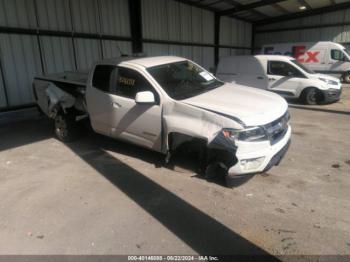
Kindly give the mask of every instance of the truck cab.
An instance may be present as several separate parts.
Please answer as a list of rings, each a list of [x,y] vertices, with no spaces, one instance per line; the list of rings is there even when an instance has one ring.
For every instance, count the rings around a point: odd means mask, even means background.
[[[126,140],[157,151],[161,151],[161,120],[163,97],[161,91],[157,86],[156,82],[147,75],[144,69],[141,65],[135,63],[131,63],[127,60],[120,62],[117,66],[114,59],[97,62],[92,69],[88,79],[86,93],[86,102],[92,127],[97,132],[115,138]]]

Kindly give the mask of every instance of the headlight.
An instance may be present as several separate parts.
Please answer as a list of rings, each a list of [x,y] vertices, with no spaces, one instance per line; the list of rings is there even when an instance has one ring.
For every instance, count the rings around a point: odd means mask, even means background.
[[[240,160],[240,164],[241,164],[243,170],[250,170],[259,168],[265,159],[265,157],[258,157],[260,158],[244,159]]]
[[[242,129],[244,130],[228,129],[223,129],[223,133],[225,137],[235,140],[239,140],[248,142],[268,140],[268,137],[265,131],[262,127],[251,127],[253,128]]]
[[[338,85],[338,82],[333,80],[329,80],[324,78],[320,78],[318,79],[330,85]]]

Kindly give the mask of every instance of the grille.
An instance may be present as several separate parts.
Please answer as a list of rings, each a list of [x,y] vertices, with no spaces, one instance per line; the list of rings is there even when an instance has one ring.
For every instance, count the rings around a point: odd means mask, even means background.
[[[288,122],[290,118],[289,112],[287,110],[286,113],[281,117],[268,124],[265,125],[264,128],[265,129],[272,145],[276,143],[282,139],[286,133],[288,129]]]

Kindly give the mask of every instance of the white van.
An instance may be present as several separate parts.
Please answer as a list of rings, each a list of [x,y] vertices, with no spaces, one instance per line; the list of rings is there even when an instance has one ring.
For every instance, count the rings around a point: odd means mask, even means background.
[[[308,68],[316,72],[332,75],[339,77],[346,83],[350,83],[350,53],[345,47],[340,44],[328,41],[328,42],[285,43],[264,45],[261,50],[262,54],[268,54],[292,56]]]
[[[295,59],[291,57],[276,55],[258,55],[254,56],[234,56],[222,58],[218,65],[216,76],[223,81],[228,82],[233,82],[237,84],[264,89],[275,92],[287,98],[300,98],[305,104],[328,103],[339,100],[341,92],[341,84],[338,78],[330,76],[316,73],[304,66]]]

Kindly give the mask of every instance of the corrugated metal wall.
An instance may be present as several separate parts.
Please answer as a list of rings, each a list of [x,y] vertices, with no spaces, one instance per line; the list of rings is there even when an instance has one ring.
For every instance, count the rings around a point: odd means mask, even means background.
[[[0,33],[0,55],[2,70],[0,74],[0,108],[11,107],[33,103],[33,96],[31,88],[32,79],[37,74],[58,72],[67,70],[86,69],[95,61],[102,58],[119,56],[119,46],[123,53],[131,54],[131,43],[127,41],[106,40],[51,36],[40,36]],[[0,26],[15,28],[41,29],[68,32],[72,32],[130,37],[129,17],[127,0],[4,0],[0,0]]]
[[[142,0],[142,13],[143,35],[144,39],[169,40],[174,41],[200,43],[210,44],[214,45],[214,15],[212,12],[186,5],[175,1],[153,0]],[[193,60],[203,66],[207,68],[213,67],[214,63],[214,47],[186,46],[164,44],[144,43],[144,52],[148,55],[176,55],[186,57]]]
[[[153,0],[142,0],[142,7],[143,36],[146,40],[151,39],[197,43],[214,45],[214,13],[209,11],[186,5],[175,1]],[[144,52],[148,55],[162,55],[166,54],[182,56],[190,59],[209,69],[214,67],[214,47],[208,46],[193,46],[166,44],[148,43],[144,43]],[[220,45],[243,47],[251,48],[251,24],[227,17],[222,17],[220,25]],[[227,48],[220,48],[220,56],[226,56],[236,54],[249,54],[250,50]]]
[[[332,41],[342,43],[350,43],[350,25],[343,25],[345,26],[340,26],[299,30],[259,33],[255,37],[255,46],[260,47],[265,44],[273,43],[292,42],[324,41]],[[257,30],[272,29],[280,29],[287,28],[329,24],[336,23],[350,23],[350,9],[349,9],[339,11],[298,19],[281,22],[258,27]]]
[[[25,104],[32,102],[32,98],[31,83],[34,76],[42,72],[40,61],[40,58],[38,44],[36,37],[32,36],[10,35],[0,35],[0,42],[2,66],[8,99],[9,106]]]
[[[120,50],[125,54],[131,54],[131,42],[127,38],[131,38],[128,4],[128,0],[0,0],[0,27],[9,27],[11,31],[0,31],[0,109],[33,103],[33,97],[31,85],[33,77],[39,74],[89,68],[93,62],[102,58],[115,57],[120,55]],[[148,55],[176,55],[186,57],[195,61],[208,69],[214,67],[214,13],[172,0],[141,0],[142,8],[143,44],[144,52]],[[250,51],[232,47],[243,47],[250,48],[251,34],[251,25],[231,18],[221,17],[221,33],[220,44],[225,48],[220,48],[220,56],[248,53]],[[19,29],[32,29],[30,33],[23,34]],[[153,44],[151,40],[159,40],[164,42]],[[51,30],[50,34],[40,31],[36,30]],[[101,35],[107,36],[102,39]]]
[[[248,23],[239,20],[226,17],[222,17],[220,25],[220,45],[237,46],[241,46],[251,47],[252,31],[252,25]],[[246,55],[250,54],[250,50],[240,49],[224,48],[220,48],[219,53],[219,57],[234,55]]]

